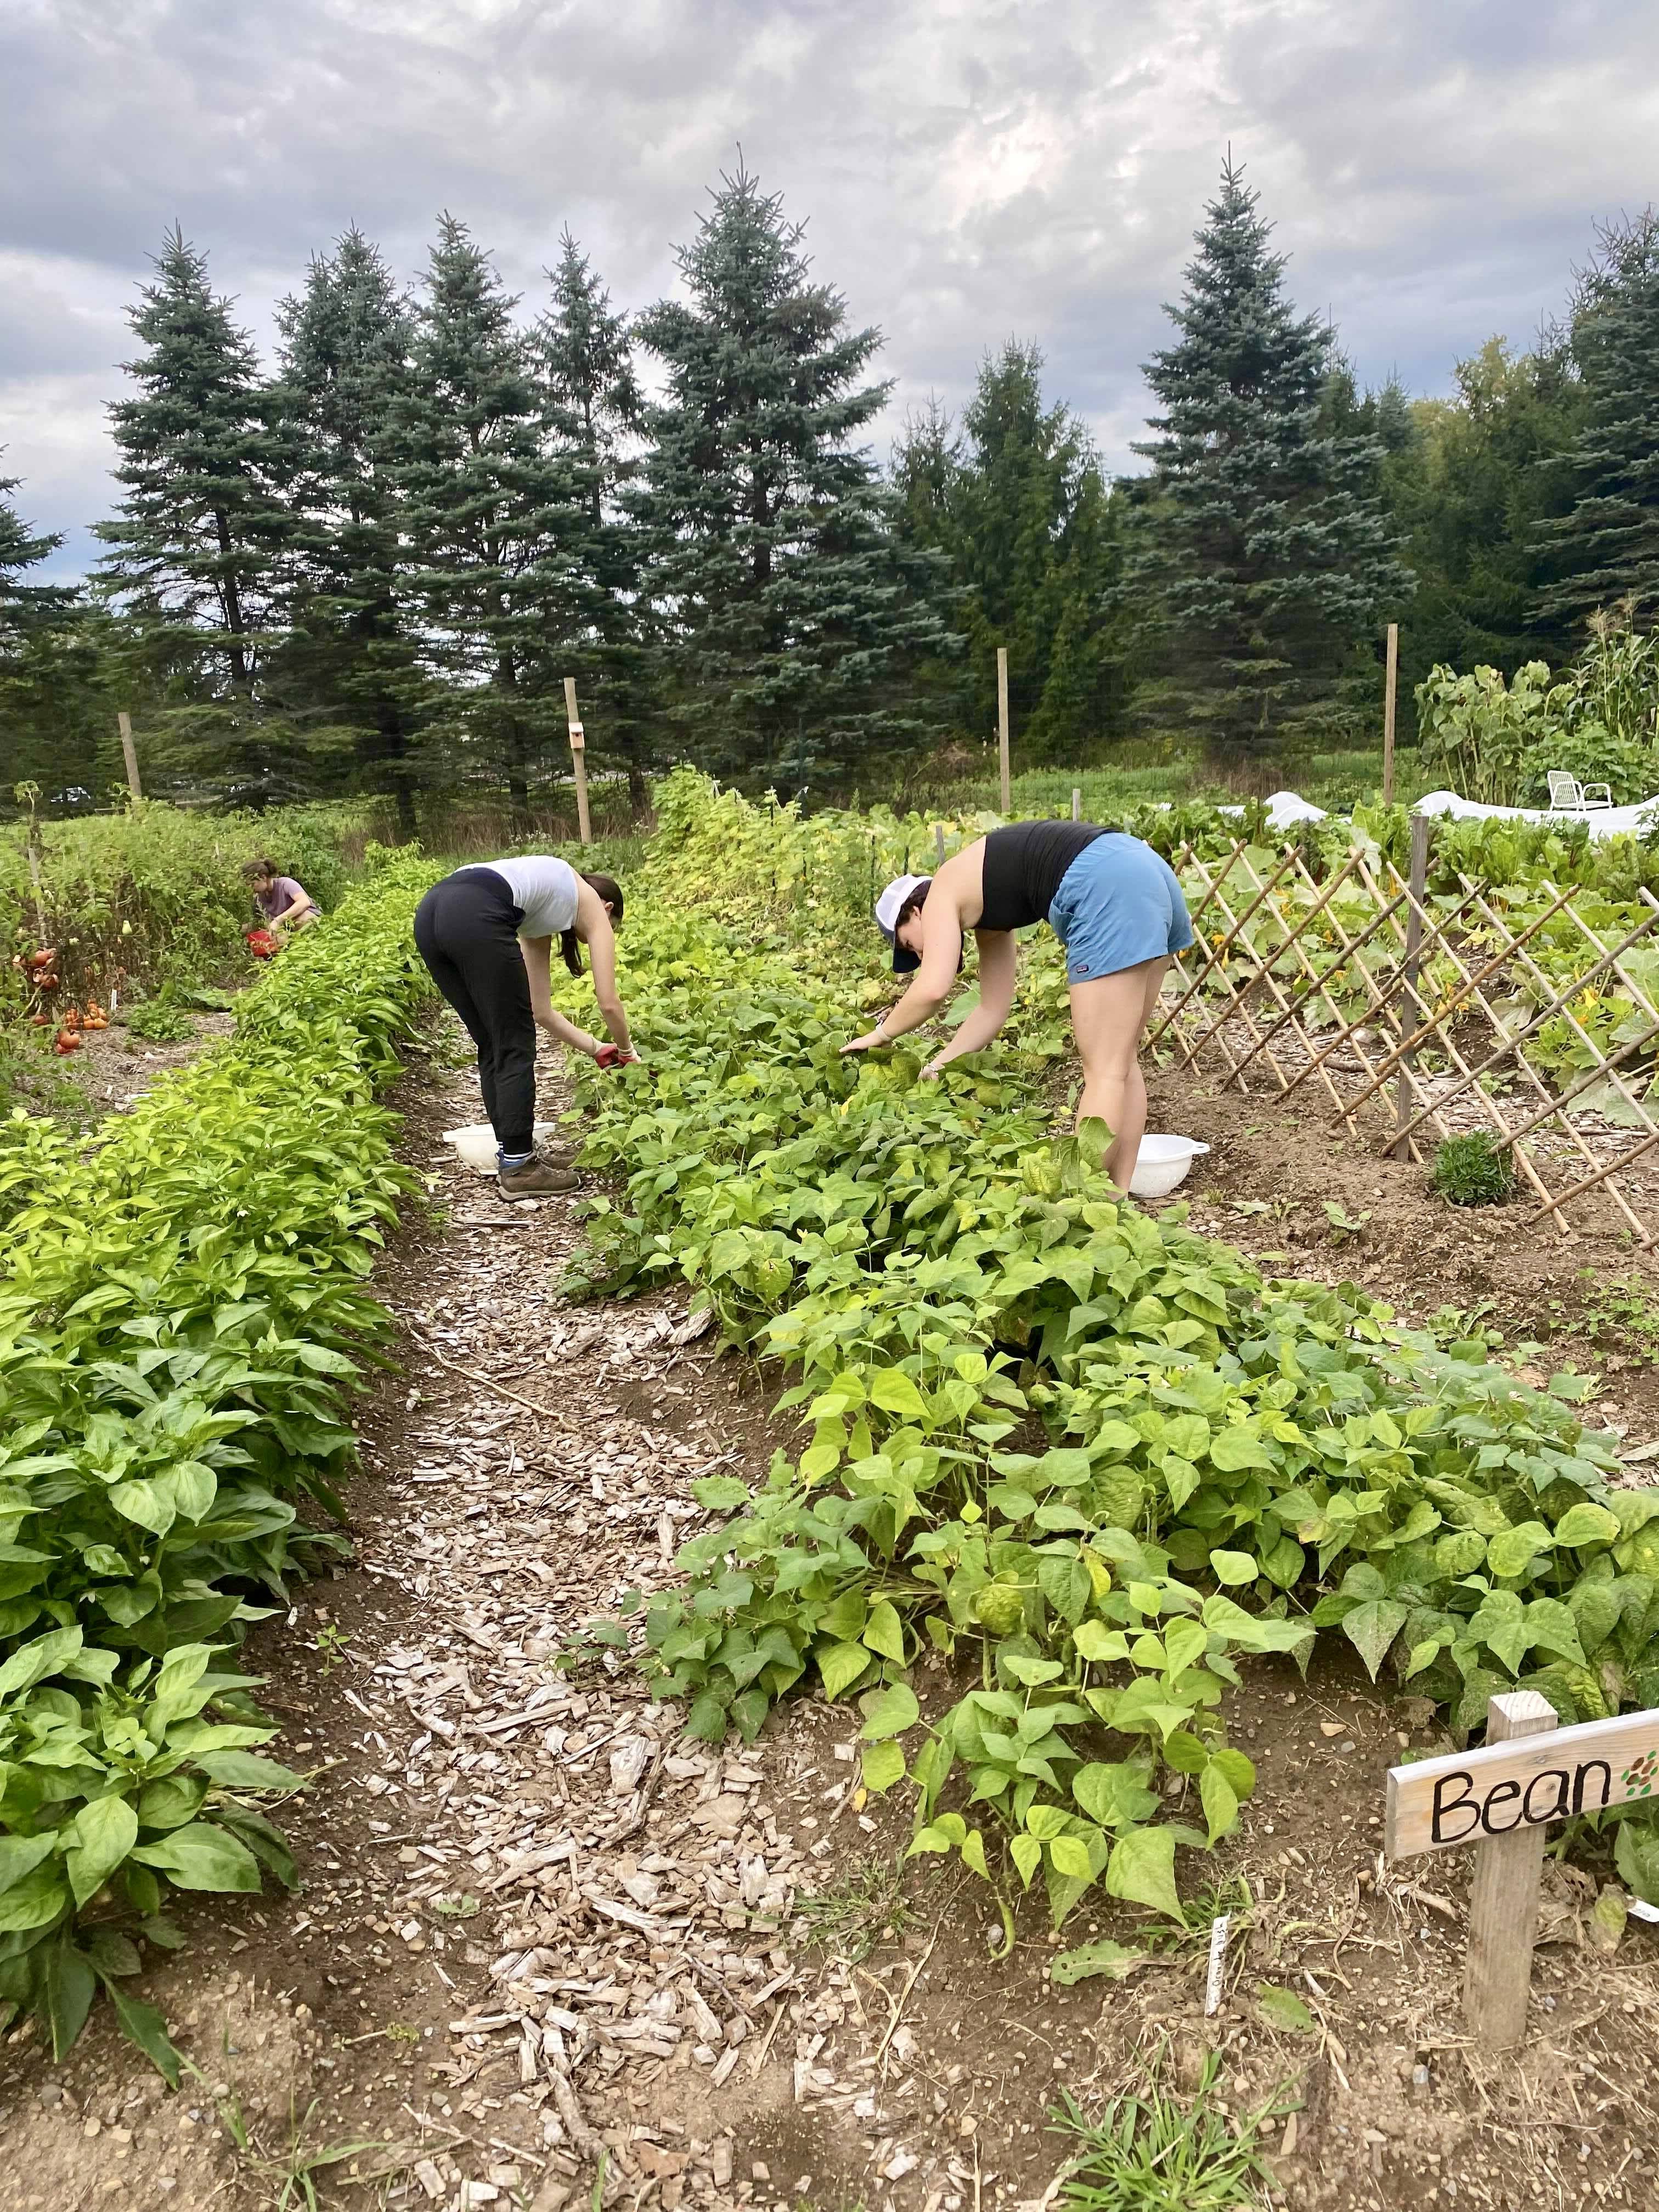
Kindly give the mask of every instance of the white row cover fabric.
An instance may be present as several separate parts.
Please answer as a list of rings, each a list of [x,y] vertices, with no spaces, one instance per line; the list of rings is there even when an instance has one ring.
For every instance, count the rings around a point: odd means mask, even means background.
[[[1659,819],[1659,795],[1634,805],[1591,810],[1582,815],[1541,809],[1502,807],[1474,802],[1449,790],[1431,793],[1418,800],[1413,811],[1426,815],[1464,819],[1491,818],[1567,826],[1583,823],[1592,838],[1599,841],[1620,835],[1642,835]],[[1293,792],[1284,791],[1273,793],[1266,803],[1267,824],[1275,830],[1326,818],[1326,811]],[[1241,806],[1224,806],[1218,811],[1240,816],[1244,811]]]
[[[1565,826],[1583,823],[1592,839],[1599,841],[1620,835],[1641,835],[1650,827],[1659,805],[1659,795],[1634,805],[1590,810],[1582,815],[1544,809],[1508,808],[1476,803],[1449,790],[1427,794],[1417,802],[1415,811],[1427,815],[1449,816],[1457,819],[1494,818]]]

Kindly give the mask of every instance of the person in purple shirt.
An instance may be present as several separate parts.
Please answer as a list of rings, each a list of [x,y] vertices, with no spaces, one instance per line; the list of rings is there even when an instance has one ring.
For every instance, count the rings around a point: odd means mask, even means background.
[[[265,927],[274,932],[303,927],[320,918],[320,908],[296,879],[278,872],[276,862],[265,857],[251,860],[243,870]]]

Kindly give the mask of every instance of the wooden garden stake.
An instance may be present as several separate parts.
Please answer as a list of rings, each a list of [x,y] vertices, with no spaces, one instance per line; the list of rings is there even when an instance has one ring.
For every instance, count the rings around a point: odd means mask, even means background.
[[[1079,787],[1073,787],[1072,793],[1071,817],[1073,822],[1080,821],[1080,811],[1081,792]]]
[[[1423,929],[1422,903],[1425,890],[1430,822],[1428,817],[1415,812],[1412,817],[1408,886],[1410,894],[1402,979],[1405,997],[1401,1011],[1402,1044],[1407,1047],[1421,1024],[1416,994]],[[1397,1083],[1396,1139],[1393,1148],[1395,1158],[1409,1158],[1409,1139],[1403,1134],[1412,1117],[1411,1067],[1415,1050],[1403,1049]]]
[[[999,647],[997,652],[1000,808],[1005,817],[1011,812],[1011,762],[1008,694],[1008,665],[1006,647]]]
[[[936,824],[934,835],[936,858],[936,869],[943,867],[945,858],[945,834],[942,824]]]
[[[566,677],[563,681],[578,811],[580,837],[582,844],[586,847],[592,842],[585,763],[585,735],[577,705],[574,679]]]
[[[130,793],[134,799],[142,798],[142,788],[130,714],[125,710],[118,713],[118,723],[124,758],[126,780]]]
[[[1389,1861],[1469,1844],[1476,1847],[1464,1984],[1465,2021],[1473,2040],[1490,2051],[1514,2049],[1524,2038],[1546,1830],[1550,1825],[1627,1803],[1652,1801],[1659,1773],[1659,1711],[1650,1709],[1560,1729],[1549,1701],[1535,1692],[1516,1691],[1489,1698],[1486,1743],[1479,1749],[1425,1759],[1392,1769],[1389,1773],[1384,1849]]]
[[[1395,772],[1395,745],[1397,684],[1399,628],[1397,623],[1389,623],[1387,629],[1387,647],[1383,738],[1382,802],[1385,808],[1393,805]]]
[[[1478,1845],[1471,1892],[1469,1932],[1464,1983],[1465,2018],[1470,2033],[1483,2048],[1498,2051],[1513,2049],[1524,2037],[1546,1832],[1541,1823],[1489,1838]],[[1490,1745],[1556,1730],[1559,1718],[1547,1699],[1536,1692],[1519,1691],[1489,1698],[1486,1741]]]

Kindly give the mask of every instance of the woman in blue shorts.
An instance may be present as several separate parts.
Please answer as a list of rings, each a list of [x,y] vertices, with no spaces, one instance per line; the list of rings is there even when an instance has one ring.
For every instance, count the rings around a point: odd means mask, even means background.
[[[1016,972],[1013,932],[1046,920],[1066,945],[1073,1022],[1085,1078],[1078,1119],[1099,1118],[1114,1132],[1105,1165],[1118,1187],[1127,1189],[1145,1129],[1148,1102],[1137,1055],[1170,957],[1192,945],[1193,933],[1182,892],[1172,869],[1149,846],[1125,833],[1070,821],[1032,821],[998,829],[954,854],[932,878],[902,876],[886,887],[876,906],[876,919],[891,945],[895,972],[916,971],[915,981],[874,1030],[842,1048],[848,1054],[889,1043],[927,1022],[943,1006],[957,980],[965,932],[973,931],[978,949],[979,1003],[924,1071],[927,1075],[990,1042],[1012,1011]]]

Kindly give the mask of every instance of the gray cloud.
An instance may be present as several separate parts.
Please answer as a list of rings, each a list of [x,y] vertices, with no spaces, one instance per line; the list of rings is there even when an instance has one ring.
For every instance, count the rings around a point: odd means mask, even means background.
[[[1125,465],[1146,405],[1139,365],[1155,345],[1227,143],[1262,191],[1302,303],[1331,311],[1362,376],[1443,391],[1455,361],[1498,330],[1523,342],[1559,305],[1598,220],[1647,201],[1659,115],[1644,10],[1595,0],[1406,0],[1382,14],[1330,0],[14,0],[0,16],[0,436],[32,519],[72,533],[64,562],[86,557],[84,526],[110,506],[102,404],[118,389],[126,306],[164,228],[179,219],[263,339],[274,300],[300,280],[307,257],[356,220],[413,275],[440,206],[465,217],[533,307],[561,227],[568,221],[623,303],[641,306],[672,283],[672,255],[735,146],[808,227],[817,264],[888,337],[883,368],[897,380],[892,420],[931,389],[959,403],[982,350],[1012,333],[1044,346],[1053,388],[1088,416],[1110,461]]]

